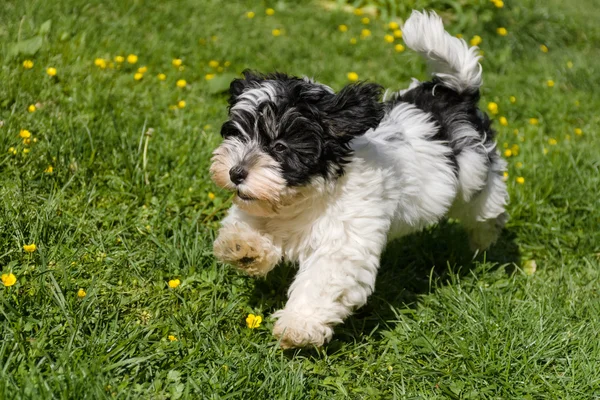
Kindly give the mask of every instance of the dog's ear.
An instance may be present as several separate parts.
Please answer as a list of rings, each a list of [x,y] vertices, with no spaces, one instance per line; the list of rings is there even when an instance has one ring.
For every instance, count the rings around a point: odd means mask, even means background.
[[[255,86],[258,83],[264,80],[264,76],[256,72],[247,69],[242,72],[245,78],[239,78],[232,81],[230,85],[229,92],[230,96],[228,100],[230,106],[236,103],[238,97],[249,87]]]
[[[384,114],[384,109],[383,104],[379,101],[381,96],[382,87],[376,84],[360,82],[348,85],[335,95],[328,96],[322,99],[319,106],[324,121],[328,126],[332,134],[337,137],[349,140],[357,136],[364,134],[368,129],[377,127]]]

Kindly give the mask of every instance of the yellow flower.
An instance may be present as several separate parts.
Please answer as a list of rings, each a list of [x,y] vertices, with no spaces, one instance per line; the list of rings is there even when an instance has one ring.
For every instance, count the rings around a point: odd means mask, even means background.
[[[514,129],[513,132],[515,136],[518,136],[519,132],[519,130],[518,129]]]
[[[350,72],[346,74],[349,81],[354,82],[358,80],[359,78],[358,74],[355,72]]]
[[[178,341],[177,337],[173,335],[168,335],[168,340],[172,342],[177,341]]]
[[[517,100],[515,96],[511,96],[510,95],[509,100],[511,104],[515,104]]]
[[[114,58],[115,62],[119,63],[123,63],[125,61],[125,57],[119,55]]]
[[[169,280],[168,285],[169,287],[173,289],[178,287],[181,283],[182,282],[178,279],[172,279],[174,280]]]
[[[518,168],[522,168],[523,167],[523,163],[522,162],[518,162],[514,165]]]
[[[546,83],[548,87],[554,87],[555,83],[553,80],[548,80]]]
[[[556,139],[554,138],[550,138],[548,141],[549,144],[552,145],[556,145],[558,143]]]
[[[506,181],[507,180],[509,176],[508,172],[504,171],[503,174],[503,181]]]
[[[29,69],[33,68],[34,62],[30,60],[24,60],[22,64],[25,69]]]
[[[348,30],[348,26],[344,24],[342,24],[338,26],[338,30],[341,32],[347,32]]]
[[[583,132],[581,128],[575,128],[574,131],[575,134],[579,136],[580,136],[584,133]]]
[[[22,129],[19,134],[20,137],[26,139],[31,137],[31,135],[30,131]]]
[[[363,10],[359,8],[357,8],[353,10],[354,15],[359,16],[363,15]]]
[[[31,104],[28,108],[28,112],[32,113],[36,111],[36,106],[33,104]]]
[[[205,75],[205,80],[210,80],[214,79],[215,75],[216,74],[212,74],[210,73]]]
[[[256,13],[252,11],[248,11],[246,14],[246,17],[250,19],[254,18],[255,14]]]
[[[7,287],[13,286],[16,282],[17,281],[16,276],[12,273],[8,273],[6,274],[2,274],[1,277],[2,283]]]
[[[139,73],[139,72],[135,74],[134,75],[134,79],[137,81],[141,80],[143,77],[144,76],[143,73]]]
[[[49,174],[53,173],[53,168],[50,164],[44,171],[44,172]]]
[[[388,28],[391,30],[398,30],[399,28],[399,24],[396,22],[393,21],[388,24]]]
[[[31,151],[30,150],[29,148],[25,148],[24,150],[23,148],[23,153],[26,154],[27,154]]]
[[[208,64],[211,68],[215,68],[219,67],[219,62],[215,60],[210,60]]]
[[[52,77],[56,76],[57,72],[57,69],[53,67],[48,67],[46,71],[48,75]]]
[[[533,125],[537,125],[539,124],[539,120],[536,118],[530,118],[529,121],[530,124]]]
[[[16,151],[14,147],[10,147],[8,150],[9,153],[16,154]]]
[[[524,184],[525,182],[525,178],[521,176],[520,176],[516,178],[516,182],[519,184]]]
[[[94,62],[94,64],[98,67],[102,69],[105,69],[107,65],[107,61],[101,58],[96,58]]]
[[[180,59],[173,59],[172,61],[172,65],[176,67],[178,67],[182,65],[182,60]]]
[[[543,44],[541,45],[540,46],[540,50],[545,53],[548,53],[549,50],[547,46]]]
[[[498,27],[496,31],[498,35],[502,36],[506,36],[508,33],[507,29],[503,27]]]
[[[272,8],[267,8],[265,11],[265,13],[266,15],[271,16],[275,14],[275,10]]]
[[[182,88],[186,87],[187,83],[186,80],[182,79],[178,80],[177,79],[176,85],[177,87]]]
[[[371,36],[371,31],[368,29],[363,29],[361,32],[361,37],[364,38]]]
[[[79,298],[83,298],[86,297],[87,294],[85,290],[81,288],[80,288],[77,293],[77,295]]]
[[[406,49],[405,48],[402,44],[396,44],[394,47],[395,51],[398,52],[402,52]]]
[[[355,38],[351,38],[349,42],[351,43],[349,44],[355,45],[357,43],[357,39]]]
[[[507,157],[511,157],[512,155],[512,151],[510,149],[506,149],[504,152],[504,156]]]
[[[166,80],[166,75],[163,73],[161,73],[157,75],[157,78],[162,81]]]
[[[370,23],[370,19],[367,17],[363,17],[361,20],[362,23],[364,24],[368,24]]]
[[[169,105],[169,110],[177,110],[177,106],[175,105]]]
[[[504,3],[503,0],[493,0],[493,2],[495,6],[495,7],[499,8],[503,8],[504,7]]]
[[[506,117],[502,116],[499,119],[499,121],[500,125],[505,126],[509,125],[508,124],[508,121]]]
[[[272,35],[276,37],[280,36],[282,32],[281,31],[280,29],[273,29],[272,31]]]
[[[475,35],[470,41],[471,46],[477,46],[482,43],[482,39],[479,35]]]
[[[394,30],[393,34],[395,38],[402,38],[402,34],[403,35],[401,30],[399,29],[395,29],[397,30]]]
[[[210,200],[214,200],[216,196],[215,195],[214,193],[210,192],[208,193],[208,197]]]
[[[494,102],[489,102],[487,106],[489,112],[494,115],[498,114],[498,104]]]
[[[145,66],[138,68],[138,73],[140,73],[145,74],[143,73],[147,72],[148,68]]]
[[[246,323],[248,328],[253,329],[258,328],[260,325],[262,321],[262,317],[258,315],[250,314],[249,314],[246,319]]]
[[[134,54],[129,54],[127,57],[127,61],[129,64],[133,64],[137,63],[138,59],[138,56]]]
[[[388,43],[393,43],[395,39],[394,40],[394,36],[387,34],[384,36],[384,40]]]
[[[573,68],[574,65],[572,61],[568,61],[567,64],[566,64],[569,69]]]
[[[31,139],[30,138],[27,138],[23,139],[23,144],[25,145],[29,145],[31,143]]]
[[[37,247],[34,243],[27,245],[23,245],[24,252],[25,251],[29,253],[33,253],[32,252],[36,251]]]
[[[180,100],[177,104],[178,108],[183,109],[181,108],[185,108],[186,104],[187,103],[183,100]]]
[[[518,145],[516,144],[514,144],[511,148],[511,150],[514,156],[517,156],[519,153],[519,149],[520,149]]]

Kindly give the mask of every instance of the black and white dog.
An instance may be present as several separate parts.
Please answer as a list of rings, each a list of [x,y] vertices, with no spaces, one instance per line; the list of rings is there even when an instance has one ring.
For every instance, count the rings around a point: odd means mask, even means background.
[[[331,339],[334,325],[340,323],[356,308],[364,305],[373,290],[382,252],[389,240],[414,232],[447,216],[460,219],[468,231],[472,248],[484,250],[496,240],[507,218],[505,211],[508,199],[503,173],[506,164],[497,153],[489,118],[477,106],[482,79],[477,48],[445,32],[441,19],[434,13],[413,12],[403,27],[403,37],[407,46],[423,55],[431,64],[434,78],[429,82],[414,81],[409,87],[380,101],[381,87],[371,83],[350,84],[337,93],[329,87],[306,78],[291,77],[283,74],[260,75],[250,72],[231,83],[229,119],[222,127],[223,142],[214,152],[211,169],[213,180],[221,187],[237,193],[213,247],[216,257],[254,276],[264,276],[282,260],[298,262],[299,270],[289,290],[289,300],[284,309],[276,312],[274,333],[284,348],[323,344]]]

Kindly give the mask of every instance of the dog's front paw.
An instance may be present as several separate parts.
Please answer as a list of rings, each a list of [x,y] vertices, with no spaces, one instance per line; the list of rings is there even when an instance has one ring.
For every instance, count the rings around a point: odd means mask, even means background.
[[[312,318],[301,315],[290,311],[280,310],[273,315],[278,318],[273,330],[273,335],[279,339],[280,346],[284,349],[305,347],[310,346],[314,346],[319,347],[328,342],[331,338],[333,334],[333,329],[328,325],[322,323]]]
[[[252,276],[263,276],[273,269],[279,261],[281,257],[281,253],[273,244],[270,239],[253,230],[245,224],[241,223],[237,223],[223,227],[214,243],[214,254],[222,262],[234,265],[241,270]]]

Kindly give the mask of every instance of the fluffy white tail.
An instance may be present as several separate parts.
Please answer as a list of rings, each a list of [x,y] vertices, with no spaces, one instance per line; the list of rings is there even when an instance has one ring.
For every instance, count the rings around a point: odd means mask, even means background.
[[[441,18],[433,12],[423,12],[413,11],[403,28],[403,37],[406,45],[426,58],[430,65],[433,75],[439,78],[444,85],[460,93],[477,91],[482,83],[482,72],[477,47],[469,47],[465,41],[452,36],[445,31]]]

